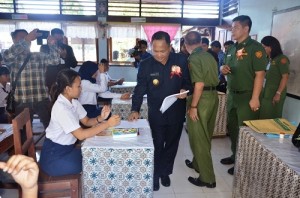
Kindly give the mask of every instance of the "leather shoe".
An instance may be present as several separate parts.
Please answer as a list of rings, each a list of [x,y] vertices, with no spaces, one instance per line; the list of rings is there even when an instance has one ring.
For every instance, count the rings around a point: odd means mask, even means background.
[[[235,164],[234,163],[235,161],[230,157],[225,158],[221,159],[220,163],[221,163],[225,165]]]
[[[158,191],[160,187],[159,180],[160,179],[154,179],[153,187],[153,191]]]
[[[233,167],[229,169],[228,168],[228,172],[230,175],[234,175],[234,167]]]
[[[185,162],[186,166],[192,169],[194,169],[192,162],[190,160],[186,159]],[[198,174],[199,172],[200,171],[195,170]]]
[[[215,188],[216,186],[216,182],[212,183],[207,183],[202,181],[198,178],[189,177],[188,180],[189,182],[197,186],[204,187],[202,186],[206,186],[208,188]]]
[[[169,187],[171,183],[170,178],[169,176],[161,176],[161,184],[166,187]]]

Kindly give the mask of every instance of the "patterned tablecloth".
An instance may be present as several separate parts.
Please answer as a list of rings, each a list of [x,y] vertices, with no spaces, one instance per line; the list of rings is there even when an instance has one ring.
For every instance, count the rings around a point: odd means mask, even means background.
[[[227,131],[227,95],[220,92],[218,94],[219,100],[219,104],[216,121],[215,123],[215,127],[213,135],[214,137],[221,136],[225,136]]]
[[[83,193],[83,197],[94,198],[105,198],[109,197],[116,198],[124,197],[143,198],[153,197],[153,180],[154,158],[154,148],[150,131],[150,128],[139,129],[140,135],[136,137],[115,139],[107,136],[98,136],[86,139],[82,146],[83,164],[83,173],[82,177]]]
[[[114,98],[111,103],[112,114],[116,114],[120,115],[122,120],[127,120],[128,117],[131,112],[131,110],[132,100],[126,100],[116,99]],[[140,111],[140,119],[148,119],[148,113],[147,98],[144,98],[143,101]]]
[[[251,198],[255,197],[260,198],[296,198],[300,197],[300,153],[297,148],[293,146],[290,138],[283,138],[285,139],[267,137],[266,135],[257,133],[252,130],[248,127],[241,127],[240,131],[237,154],[236,158],[235,171],[233,193],[233,198]]]
[[[123,93],[121,94],[128,92],[133,93],[135,87],[137,83],[138,82],[128,82],[124,81],[122,85],[115,85],[111,87],[110,86],[110,91],[113,93]]]

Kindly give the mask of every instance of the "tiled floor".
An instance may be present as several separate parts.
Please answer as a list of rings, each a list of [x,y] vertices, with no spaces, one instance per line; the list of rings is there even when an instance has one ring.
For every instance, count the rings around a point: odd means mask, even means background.
[[[190,176],[197,177],[197,173],[193,170],[188,168],[184,163],[185,159],[192,159],[192,154],[189,146],[189,142],[187,133],[183,130],[177,155],[175,162],[173,174],[170,176],[171,180],[171,187],[164,187],[160,184],[160,190],[155,192],[154,193],[154,198],[217,198],[232,198],[232,190],[233,176],[229,175],[226,171],[232,166],[228,165],[223,165],[219,163],[221,158],[227,157],[231,154],[230,147],[230,141],[228,137],[224,138],[217,138],[213,139],[212,144],[212,151],[213,161],[216,178],[217,187],[212,189],[204,187],[198,187],[193,185],[188,182],[187,178]],[[13,198],[17,197],[16,192],[12,191],[0,191],[0,198]]]
[[[185,159],[192,159],[192,153],[190,149],[188,136],[184,129],[183,131],[177,155],[175,162],[173,173],[170,177],[171,179],[171,187],[164,187],[160,184],[160,190],[155,192],[154,193],[154,198],[217,198],[232,198],[232,190],[233,176],[229,175],[227,171],[232,165],[224,165],[220,164],[220,159],[227,157],[231,155],[230,146],[230,141],[228,137],[224,138],[216,138],[212,140],[212,152],[213,162],[216,178],[216,188],[211,189],[204,187],[198,187],[191,184],[187,180],[189,176],[198,177],[198,174],[193,170],[185,166]]]

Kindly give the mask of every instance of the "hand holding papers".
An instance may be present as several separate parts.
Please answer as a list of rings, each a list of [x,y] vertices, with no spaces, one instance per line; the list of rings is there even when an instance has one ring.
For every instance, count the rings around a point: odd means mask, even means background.
[[[190,91],[188,89],[187,91],[176,94],[171,95],[166,97],[163,102],[161,106],[160,110],[163,114],[177,99],[177,96],[181,95],[186,94]]]

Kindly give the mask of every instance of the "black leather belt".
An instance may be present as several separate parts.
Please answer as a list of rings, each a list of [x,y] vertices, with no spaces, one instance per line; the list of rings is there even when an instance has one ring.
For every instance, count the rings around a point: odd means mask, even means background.
[[[216,90],[216,87],[214,86],[205,86],[203,89],[203,91],[212,91]]]
[[[252,90],[247,90],[241,91],[231,90],[230,92],[234,94],[242,94],[252,92]]]

